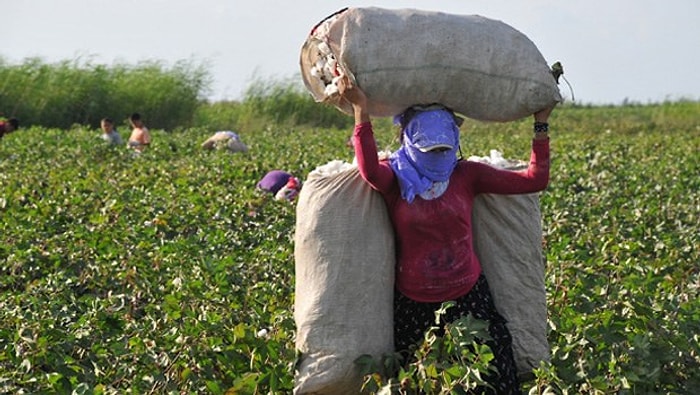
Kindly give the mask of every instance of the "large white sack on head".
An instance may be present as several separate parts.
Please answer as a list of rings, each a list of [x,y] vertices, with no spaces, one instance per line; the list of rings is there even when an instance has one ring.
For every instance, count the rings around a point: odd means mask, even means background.
[[[484,274],[487,279],[497,310],[507,321],[507,326],[513,338],[513,349],[517,370],[520,375],[526,375],[539,366],[540,361],[550,361],[550,349],[547,337],[547,311],[545,282],[545,267],[542,249],[541,213],[538,194],[507,195],[481,194],[475,198],[473,209],[473,234],[475,251],[481,263]],[[518,168],[511,164],[505,168],[514,170]]]
[[[441,103],[467,117],[487,121],[512,121],[528,116],[561,100],[558,86],[549,66],[535,44],[522,33],[504,22],[476,15],[458,15],[409,9],[392,10],[373,7],[344,9],[325,19],[314,28],[302,47],[300,59],[302,77],[306,86],[318,102],[330,102],[347,114],[352,114],[352,107],[346,102],[340,101],[335,84],[339,75],[348,74],[367,93],[370,115],[379,117],[395,115],[415,104]]]
[[[393,352],[393,300],[395,255],[393,232],[384,201],[360,176],[357,167],[329,165],[310,173],[298,197],[294,252],[295,262],[295,296],[294,315],[296,326],[296,347],[301,353],[295,374],[294,394],[359,394],[363,378],[354,363],[355,359],[366,353],[379,359],[382,354]]]

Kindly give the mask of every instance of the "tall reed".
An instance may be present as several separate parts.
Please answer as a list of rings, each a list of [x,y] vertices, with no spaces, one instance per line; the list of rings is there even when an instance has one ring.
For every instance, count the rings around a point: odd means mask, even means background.
[[[150,127],[169,129],[179,126],[191,126],[195,112],[207,93],[211,82],[210,74],[205,66],[188,60],[179,61],[170,66],[160,61],[145,61],[135,64],[115,63],[111,65],[96,64],[89,60],[78,59],[49,63],[39,58],[28,58],[18,64],[11,64],[0,57],[0,111],[6,116],[17,116],[24,125],[41,125],[47,127],[68,128],[75,124],[97,127],[102,117],[113,117],[118,123],[134,112],[140,112]]]

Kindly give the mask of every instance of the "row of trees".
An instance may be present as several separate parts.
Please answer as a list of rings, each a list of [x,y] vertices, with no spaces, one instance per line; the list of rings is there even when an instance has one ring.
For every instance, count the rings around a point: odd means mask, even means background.
[[[143,114],[149,127],[167,130],[192,127],[203,127],[220,129],[236,129],[259,126],[264,123],[291,123],[325,127],[346,127],[351,124],[351,118],[329,106],[321,106],[304,90],[299,78],[276,80],[258,78],[249,85],[242,101],[209,102],[206,98],[210,91],[212,78],[206,65],[188,61],[180,61],[171,66],[159,61],[144,61],[137,64],[118,63],[111,65],[97,64],[81,59],[48,63],[39,58],[29,58],[18,64],[12,64],[0,57],[0,115],[19,117],[24,127],[33,125],[66,129],[76,124],[98,127],[101,118],[110,117],[120,124],[134,111]]]

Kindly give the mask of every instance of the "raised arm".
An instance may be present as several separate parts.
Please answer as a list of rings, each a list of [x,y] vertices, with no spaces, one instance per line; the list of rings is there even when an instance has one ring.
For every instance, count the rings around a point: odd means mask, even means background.
[[[481,169],[477,172],[479,175],[475,184],[477,192],[482,193],[514,194],[538,192],[546,188],[549,182],[550,162],[549,139],[548,133],[549,129],[548,120],[554,106],[535,112],[534,116],[534,137],[532,141],[532,147],[530,160],[528,168],[520,171],[499,170],[488,166],[475,166]]]
[[[364,180],[368,182],[375,190],[382,191],[388,191],[392,186],[394,182],[394,174],[390,167],[386,166],[381,166],[378,159],[376,142],[374,136],[370,117],[367,105],[367,99],[364,92],[358,87],[352,85],[346,76],[338,82],[339,91],[342,97],[352,105],[355,119],[355,125],[352,138],[352,141],[360,173]]]
[[[534,129],[535,135],[534,139],[537,140],[548,139],[549,137],[548,133],[549,129],[548,119],[555,106],[552,106],[536,112],[533,116],[534,120]]]
[[[356,86],[352,85],[347,75],[338,81],[338,86],[341,97],[349,102],[353,108],[355,120],[355,124],[358,125],[364,123],[371,122],[370,116],[367,107],[367,99],[363,90]]]

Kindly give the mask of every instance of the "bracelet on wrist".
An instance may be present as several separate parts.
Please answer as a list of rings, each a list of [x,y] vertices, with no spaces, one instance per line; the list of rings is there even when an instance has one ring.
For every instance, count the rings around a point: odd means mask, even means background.
[[[549,124],[545,122],[534,122],[534,132],[537,133],[547,133],[549,130]]]

